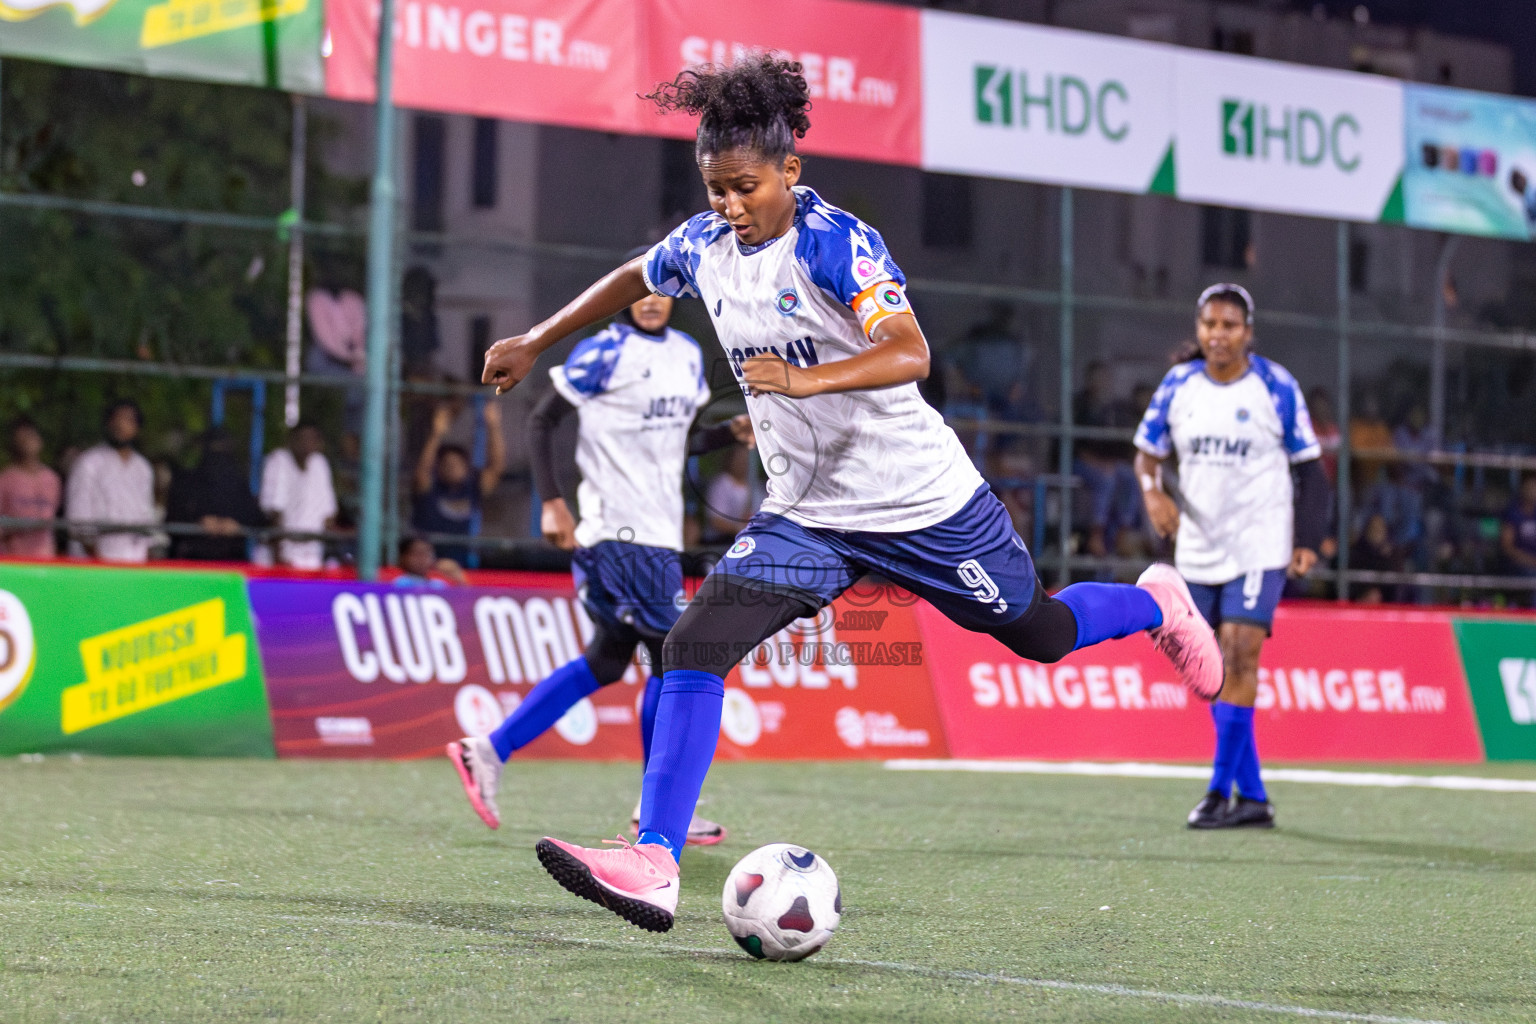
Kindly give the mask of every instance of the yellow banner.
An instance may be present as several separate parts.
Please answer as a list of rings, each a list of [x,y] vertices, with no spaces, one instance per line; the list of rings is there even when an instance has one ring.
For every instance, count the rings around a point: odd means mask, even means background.
[[[308,0],[169,0],[146,9],[139,43],[146,49],[167,45],[190,39],[280,19],[302,12],[308,7]]]
[[[61,732],[71,734],[156,707],[244,677],[247,670],[247,637],[242,633],[225,636],[225,602],[219,597],[81,641],[80,650],[87,680],[64,690],[61,705]]]

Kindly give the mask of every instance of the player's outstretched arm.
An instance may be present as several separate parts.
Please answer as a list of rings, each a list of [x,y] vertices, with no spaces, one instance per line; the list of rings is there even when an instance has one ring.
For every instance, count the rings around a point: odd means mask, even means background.
[[[482,383],[495,385],[498,395],[511,389],[527,376],[539,355],[570,334],[617,313],[650,294],[642,270],[645,257],[641,256],[606,275],[555,314],[525,334],[497,341],[486,353]]]
[[[871,338],[873,347],[850,358],[807,368],[794,366],[775,355],[753,357],[742,362],[743,380],[753,394],[773,393],[798,398],[821,394],[889,388],[927,379],[930,365],[929,347],[915,317],[905,314],[887,317],[877,325]]]

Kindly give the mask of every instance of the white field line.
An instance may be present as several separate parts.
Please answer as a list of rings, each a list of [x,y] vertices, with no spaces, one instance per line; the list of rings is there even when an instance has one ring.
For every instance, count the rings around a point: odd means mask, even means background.
[[[1209,767],[1133,762],[1114,763],[952,759],[947,760],[897,759],[884,762],[887,769],[898,771],[962,772],[983,773],[1094,776],[1102,777],[1205,780],[1211,775]],[[1402,774],[1304,769],[1266,769],[1263,773],[1265,780],[1288,782],[1363,787],[1408,788],[1515,793],[1536,793],[1536,780],[1441,775],[1425,776]]]
[[[1263,1002],[1209,994],[1169,992],[1118,985],[1011,976],[998,973],[944,969],[885,961],[819,956],[812,962],[894,972],[931,979],[986,983],[1032,989],[1067,992],[1173,1004],[1245,1010],[1299,1018],[1375,1024],[1449,1024],[1438,1020],[1314,1008],[1296,1005]],[[324,924],[357,928],[393,928],[476,934],[528,941],[617,951],[636,956],[669,958],[681,954],[741,959],[739,950],[721,947],[694,947],[663,943],[645,944],[642,937],[625,941],[565,937],[542,933],[497,930],[422,922],[383,920],[341,916],[256,913],[251,916],[303,925]],[[36,904],[49,901],[0,895],[0,902]]]

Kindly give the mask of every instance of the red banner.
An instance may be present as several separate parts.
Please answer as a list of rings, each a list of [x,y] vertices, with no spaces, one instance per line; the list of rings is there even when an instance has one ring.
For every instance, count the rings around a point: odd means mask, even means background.
[[[921,161],[920,16],[918,10],[850,0],[742,0],[728,4],[693,0],[401,0],[395,26],[395,100],[405,107],[630,133],[692,137],[695,122],[682,115],[661,116],[638,97],[692,64],[730,60],[751,50],[773,50],[803,62],[812,94],[814,128],[804,143],[805,152],[915,166]],[[373,100],[378,10],[376,0],[327,0],[326,15],[331,48],[326,64],[326,94],[341,100]]]
[[[1256,722],[1261,756],[1277,761],[1479,762],[1484,756],[1449,617],[1443,614],[1283,607],[1263,651]],[[916,613],[951,749],[955,757],[1201,761],[1212,755],[1213,737],[1209,711],[1180,685],[1168,663],[1142,634],[1075,652],[1054,666],[1019,660],[993,639],[961,630],[925,604]]]
[[[803,152],[915,167],[921,161],[921,15],[917,9],[842,0],[652,0],[646,32],[643,92],[696,64],[726,62],[751,51],[772,51],[803,63],[812,98],[812,129],[801,146]],[[695,121],[680,114],[666,117],[642,116],[642,131],[691,139]]]
[[[541,678],[579,655],[592,635],[592,626],[573,594],[569,577],[551,575],[521,587],[426,590],[344,583],[253,579],[248,584],[264,665],[279,757],[404,758],[437,756],[447,742],[466,734],[486,734],[511,712]],[[764,644],[728,678],[719,757],[769,759],[944,756],[947,752],[911,609],[893,606],[883,590],[844,599],[816,619],[794,624]],[[525,758],[640,759],[638,709],[647,669],[635,664],[625,678],[578,703],[549,731],[519,754]]]
[[[636,97],[640,6],[630,0],[403,0],[396,6],[394,92],[396,103],[406,107],[630,133],[638,132]],[[372,101],[374,93],[378,8],[376,0],[328,0],[325,13],[332,50],[326,62],[326,94],[339,99]]]

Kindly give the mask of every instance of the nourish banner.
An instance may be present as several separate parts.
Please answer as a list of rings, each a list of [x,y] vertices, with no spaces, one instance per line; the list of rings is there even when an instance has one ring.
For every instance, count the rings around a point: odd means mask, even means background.
[[[242,576],[233,573],[0,565],[0,755],[61,750],[111,754],[272,756],[271,727]]]
[[[324,88],[321,59],[323,0],[0,0],[0,54],[78,66],[103,68],[154,76],[273,87],[290,91],[318,93]]]
[[[1536,101],[1411,83],[1404,87],[1406,166],[1404,184],[1407,223],[1414,227],[1525,240],[1532,238],[1536,219]]]

